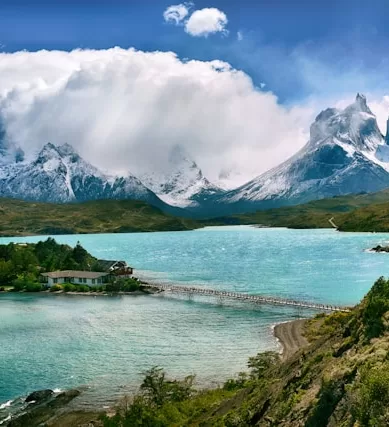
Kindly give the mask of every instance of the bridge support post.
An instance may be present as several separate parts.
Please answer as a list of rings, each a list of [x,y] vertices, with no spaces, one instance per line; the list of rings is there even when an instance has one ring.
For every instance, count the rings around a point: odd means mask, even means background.
[[[304,316],[302,316],[303,314],[303,307],[299,306],[296,306],[296,316],[299,320],[300,319]]]

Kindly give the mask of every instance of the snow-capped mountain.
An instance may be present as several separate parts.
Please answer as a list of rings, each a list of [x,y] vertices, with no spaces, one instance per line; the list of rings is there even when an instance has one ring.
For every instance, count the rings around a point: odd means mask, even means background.
[[[373,192],[389,187],[389,136],[384,137],[379,130],[375,117],[369,108],[363,95],[358,94],[354,103],[343,110],[332,108],[322,111],[316,118],[310,129],[310,140],[299,152],[285,162],[238,188],[227,193],[215,200],[219,211],[243,211],[303,203],[311,200],[352,193]],[[229,208],[222,209],[229,204]]]
[[[142,184],[135,176],[129,175],[125,177],[117,177],[106,175],[80,157],[69,144],[58,146],[48,143],[42,149],[35,160],[31,162],[8,163],[0,168],[0,196],[40,201],[59,202],[70,202],[103,199],[131,199],[145,201],[156,206],[165,205],[156,195]]]
[[[140,175],[141,181],[165,202],[173,206],[191,208],[199,206],[210,198],[224,193],[224,190],[211,183],[203,174],[201,170],[198,166],[189,156],[181,146],[175,146],[171,151],[168,159],[167,172],[163,173],[159,173],[153,172]]]

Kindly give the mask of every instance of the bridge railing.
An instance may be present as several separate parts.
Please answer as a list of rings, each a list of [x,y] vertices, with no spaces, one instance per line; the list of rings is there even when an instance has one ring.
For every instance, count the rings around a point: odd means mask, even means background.
[[[292,306],[311,309],[317,309],[327,311],[338,311],[347,312],[351,310],[347,307],[317,303],[301,300],[296,300],[267,296],[255,295],[228,291],[216,290],[209,288],[192,287],[175,285],[161,284],[145,284],[143,286],[155,288],[166,291],[181,293],[186,293],[203,295],[216,296],[226,298],[241,300],[247,300],[265,304],[287,306]]]

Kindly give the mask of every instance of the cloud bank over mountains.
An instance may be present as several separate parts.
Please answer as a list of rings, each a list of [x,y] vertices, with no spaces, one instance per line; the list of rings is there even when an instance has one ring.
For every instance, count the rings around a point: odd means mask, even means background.
[[[220,175],[232,181],[230,186],[240,184],[284,160],[304,144],[307,138],[307,126],[313,113],[308,109],[298,107],[288,108],[279,104],[275,95],[256,88],[248,75],[221,61],[182,61],[173,52],[146,52],[129,49],[113,48],[106,50],[92,50],[21,52],[0,55],[0,116],[9,139],[24,149],[28,158],[32,156],[48,141],[58,144],[70,143],[89,161],[99,167],[114,173],[158,171],[167,167],[170,150],[178,145],[183,147],[202,168],[208,178],[217,181]]]

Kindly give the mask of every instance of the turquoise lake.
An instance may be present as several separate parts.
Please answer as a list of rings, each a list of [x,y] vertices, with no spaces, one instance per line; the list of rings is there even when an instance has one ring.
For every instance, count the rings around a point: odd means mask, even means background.
[[[75,404],[83,406],[108,404],[138,386],[145,370],[155,365],[163,366],[172,377],[196,374],[199,385],[218,383],[246,368],[247,358],[261,351],[280,348],[272,334],[272,325],[294,318],[297,313],[292,309],[250,305],[246,303],[220,302],[209,297],[197,297],[193,300],[163,296],[146,296],[100,297],[30,294],[1,294],[0,299],[0,421],[12,407],[3,403],[34,390],[45,388],[64,388],[84,386],[88,389]],[[54,236],[58,242],[74,245],[78,241],[97,258],[126,260],[135,270],[135,275],[161,282],[206,286],[219,289],[293,298],[340,305],[356,304],[380,275],[389,276],[389,254],[370,253],[365,250],[388,241],[389,234],[338,233],[333,230],[297,230],[243,227],[216,227],[186,232]],[[41,237],[1,238],[0,243],[39,241]]]

